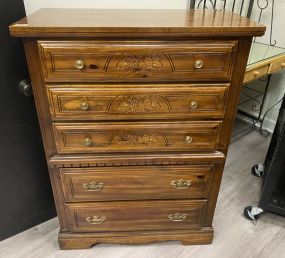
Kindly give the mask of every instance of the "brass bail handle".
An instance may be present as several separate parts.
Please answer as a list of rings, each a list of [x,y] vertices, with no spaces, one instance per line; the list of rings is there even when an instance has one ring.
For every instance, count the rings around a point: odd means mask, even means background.
[[[176,213],[168,215],[169,220],[175,222],[179,222],[183,221],[187,218],[188,214],[179,213]]]
[[[192,182],[193,181],[189,180],[180,179],[176,181],[175,180],[171,181],[170,184],[172,187],[180,190],[181,189],[187,189],[191,187],[192,183]]]
[[[101,191],[103,189],[104,183],[100,182],[92,182],[88,183],[83,183],[82,187],[88,191]]]
[[[89,216],[91,217],[87,217],[86,220],[87,222],[94,225],[95,224],[101,224],[106,221],[106,217],[104,216]]]

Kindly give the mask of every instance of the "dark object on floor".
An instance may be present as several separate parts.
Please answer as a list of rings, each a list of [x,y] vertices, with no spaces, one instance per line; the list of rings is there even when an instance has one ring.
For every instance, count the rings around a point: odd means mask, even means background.
[[[250,220],[255,221],[262,212],[267,211],[273,212],[281,215],[285,216],[285,100],[283,99],[278,118],[272,138],[266,157],[264,164],[255,165],[252,169],[252,174],[261,177],[263,181],[263,183],[260,201],[258,206],[250,206],[246,207],[244,211],[244,215]]]

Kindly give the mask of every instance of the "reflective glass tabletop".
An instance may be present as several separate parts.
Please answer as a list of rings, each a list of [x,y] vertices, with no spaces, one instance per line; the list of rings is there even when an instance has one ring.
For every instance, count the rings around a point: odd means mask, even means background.
[[[267,59],[272,58],[279,55],[285,55],[285,48],[278,47],[265,44],[261,43],[253,42],[252,43],[251,49],[247,65],[249,66],[250,65],[263,61]]]

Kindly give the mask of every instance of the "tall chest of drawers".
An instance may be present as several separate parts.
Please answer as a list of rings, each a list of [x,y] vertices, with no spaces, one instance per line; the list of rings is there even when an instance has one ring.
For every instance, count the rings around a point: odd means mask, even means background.
[[[149,243],[159,241],[178,240],[185,244],[202,244],[211,243],[213,236],[212,221],[242,82],[252,37],[263,35],[265,28],[245,18],[227,11],[215,10],[110,10],[42,9],[10,26],[10,32],[14,36],[23,38],[33,89],[60,224],[59,241],[61,249],[86,248],[98,243]]]

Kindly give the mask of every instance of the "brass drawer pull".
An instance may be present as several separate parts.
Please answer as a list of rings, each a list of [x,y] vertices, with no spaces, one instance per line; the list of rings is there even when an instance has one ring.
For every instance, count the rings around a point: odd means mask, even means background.
[[[84,68],[84,61],[79,59],[77,60],[76,60],[74,65],[76,69],[81,70]]]
[[[186,136],[185,139],[186,143],[190,144],[190,142],[191,144],[193,140],[191,136]]]
[[[203,62],[202,60],[196,60],[195,63],[195,65],[194,65],[196,69],[200,69],[203,68],[204,63]]]
[[[192,181],[190,180],[179,179],[178,181],[171,181],[170,185],[174,188],[179,189],[186,189],[191,187]]]
[[[85,183],[82,185],[84,189],[86,189],[88,191],[101,191],[103,189],[104,183],[92,182],[88,183]]]
[[[80,109],[85,111],[88,110],[89,106],[87,102],[81,102],[80,105]]]
[[[193,110],[197,109],[198,105],[198,102],[196,101],[191,101],[190,104],[191,109]]]
[[[101,224],[106,221],[106,217],[104,216],[93,216],[91,217],[87,217],[86,220],[88,223],[93,224]]]
[[[169,220],[174,222],[178,222],[183,221],[187,218],[187,214],[177,213],[173,214],[168,215]]]
[[[84,144],[87,146],[91,146],[92,144],[92,140],[90,138],[86,137],[84,140]]]

